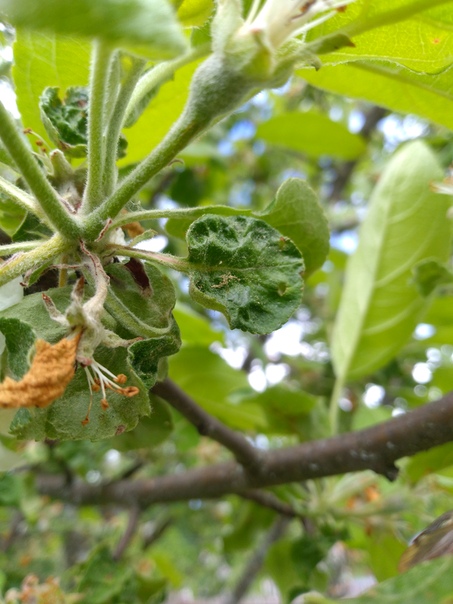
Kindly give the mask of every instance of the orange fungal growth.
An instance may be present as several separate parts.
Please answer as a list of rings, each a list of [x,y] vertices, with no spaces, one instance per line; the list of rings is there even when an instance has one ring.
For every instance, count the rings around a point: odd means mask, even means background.
[[[79,337],[70,339],[64,338],[53,345],[44,340],[38,339],[36,343],[36,352],[28,371],[19,382],[8,377],[0,384],[0,407],[6,408],[37,407],[46,407],[62,395],[75,374],[75,366],[76,354]]]

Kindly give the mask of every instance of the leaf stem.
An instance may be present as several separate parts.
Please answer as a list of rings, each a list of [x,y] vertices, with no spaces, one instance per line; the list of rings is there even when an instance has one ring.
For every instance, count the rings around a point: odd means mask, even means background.
[[[141,259],[153,263],[165,266],[184,273],[189,273],[192,267],[187,260],[167,254],[137,249],[126,246],[116,245],[111,244],[106,247],[111,250],[112,255],[116,254],[123,256]]]
[[[67,212],[58,195],[49,182],[32,153],[18,131],[15,122],[0,101],[0,138],[16,164],[47,217],[48,221],[56,231],[68,238],[75,239],[80,235],[80,227],[76,219]]]
[[[186,119],[184,113],[164,139],[135,169],[132,173],[121,182],[115,192],[108,198],[86,218],[83,230],[83,238],[88,241],[95,240],[104,227],[109,218],[114,218],[126,204],[148,181],[171,161],[179,151],[183,149],[198,135],[206,128],[206,122],[199,122]]]
[[[68,249],[70,246],[63,236],[56,233],[53,237],[37,246],[35,241],[35,247],[29,251],[17,254],[2,264],[0,264],[0,286],[6,284],[11,280],[25,273],[32,268],[39,265],[43,265],[52,260],[57,256]],[[26,243],[33,243],[31,242],[23,242]]]
[[[0,191],[7,195],[9,199],[28,212],[32,213],[42,220],[45,220],[45,215],[40,206],[38,205],[33,197],[12,183],[0,176]]]
[[[105,42],[96,39],[93,44],[89,91],[88,130],[88,169],[87,180],[82,207],[83,212],[87,213],[100,204],[103,197],[103,174],[105,158],[104,124],[107,83],[113,51]]]
[[[32,250],[39,246],[43,243],[43,240],[33,240],[29,241],[17,242],[0,246],[0,257],[9,256],[21,252]],[[2,266],[0,263],[0,270]]]
[[[111,194],[116,183],[116,163],[119,138],[127,106],[136,86],[138,80],[146,62],[144,59],[133,56],[130,59],[131,64],[125,79],[120,88],[108,126],[107,130],[105,152],[104,172],[103,176],[104,192],[107,195]]]
[[[126,110],[126,116],[124,122],[127,128],[135,122],[135,114],[150,93],[164,83],[172,78],[176,70],[196,60],[208,55],[211,49],[211,44],[203,44],[192,49],[181,57],[160,64],[145,73],[139,81],[133,92]]]

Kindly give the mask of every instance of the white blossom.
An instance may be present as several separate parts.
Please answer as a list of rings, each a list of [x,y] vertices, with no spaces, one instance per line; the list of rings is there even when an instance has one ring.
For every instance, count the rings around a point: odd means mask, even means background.
[[[266,0],[262,7],[262,0],[254,0],[249,14],[242,28],[242,33],[262,34],[267,43],[274,49],[278,48],[291,37],[299,36],[328,19],[336,14],[335,9],[342,8],[355,0]],[[326,13],[316,19],[312,18],[321,13]]]

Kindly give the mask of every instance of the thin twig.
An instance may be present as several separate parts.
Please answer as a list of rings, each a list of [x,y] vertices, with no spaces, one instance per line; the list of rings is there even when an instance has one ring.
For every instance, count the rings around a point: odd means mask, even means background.
[[[273,544],[282,538],[291,520],[288,517],[280,516],[276,520],[266,535],[263,542],[259,544],[253,553],[231,595],[225,600],[225,604],[238,604],[246,594],[261,569],[268,551]]]
[[[125,530],[112,555],[113,561],[119,561],[122,557],[127,548],[131,542],[136,532],[139,523],[140,515],[140,510],[138,506],[133,506],[130,510],[129,514],[128,523]]]
[[[158,522],[152,531],[147,535],[143,537],[142,549],[145,550],[157,541],[173,523],[173,518],[170,516]]]
[[[236,459],[245,469],[259,472],[263,462],[261,452],[253,447],[242,434],[231,429],[205,411],[189,396],[173,382],[167,378],[163,382],[159,382],[153,387],[152,392],[162,398],[169,403],[197,428],[200,435],[207,436],[218,442],[232,452]]]
[[[282,501],[272,493],[268,491],[264,491],[253,489],[242,492],[240,495],[243,498],[254,502],[264,507],[266,507],[275,511],[281,515],[291,518],[303,518],[303,515],[299,513],[290,505]]]

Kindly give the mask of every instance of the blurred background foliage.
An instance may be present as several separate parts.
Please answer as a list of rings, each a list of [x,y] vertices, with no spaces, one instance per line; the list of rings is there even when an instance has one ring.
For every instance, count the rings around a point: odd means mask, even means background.
[[[256,602],[290,602],[309,589],[337,597],[355,595],[360,588],[397,576],[399,560],[410,538],[450,507],[453,490],[453,444],[448,444],[402,462],[400,479],[392,484],[370,472],[275,488],[274,493],[297,512],[296,519],[276,527],[276,512],[234,495],[221,500],[155,505],[144,511],[109,506],[80,508],[38,496],[34,478],[41,473],[64,474],[69,482],[78,476],[93,485],[117,479],[162,476],[230,458],[219,445],[203,437],[163,400],[155,398],[151,430],[145,418],[134,431],[103,442],[17,442],[7,434],[11,416],[1,411],[0,542],[0,589],[10,603],[37,588],[26,576],[39,576],[42,602],[130,603],[192,602],[236,592],[247,570],[254,580],[250,588]],[[170,377],[209,412],[232,428],[244,431],[257,447],[274,448],[329,436],[328,407],[335,380],[330,353],[330,337],[340,301],[347,259],[357,247],[359,226],[365,216],[370,195],[394,152],[407,141],[422,138],[435,154],[446,172],[453,159],[452,132],[444,125],[336,94],[345,92],[326,80],[316,87],[316,74],[306,80],[296,74],[283,88],[260,93],[189,148],[141,192],[140,201],[144,208],[195,207],[219,203],[261,211],[272,201],[279,186],[289,177],[303,178],[318,193],[331,229],[331,249],[325,265],[307,279],[303,303],[293,319],[270,336],[256,336],[230,330],[221,314],[206,310],[189,299],[187,279],[172,274],[179,290],[176,317],[184,344],[180,352],[168,360]],[[345,385],[340,400],[342,430],[360,429],[412,409],[448,393],[453,382],[452,289],[447,285],[439,288],[408,342],[387,365]],[[191,64],[163,89],[137,126],[125,131],[130,152],[121,160],[123,173],[159,140],[178,111],[194,68]],[[47,75],[38,65],[40,57],[26,52],[32,34],[18,33],[15,82],[23,123],[45,139],[46,134],[36,117],[37,108],[26,103],[22,87],[42,91]],[[186,247],[177,227],[160,220],[148,224],[157,234],[146,243],[151,249],[183,255]],[[1,55],[1,99],[11,98],[10,76],[12,31],[5,27],[0,31]],[[22,221],[23,215],[1,198],[0,217],[5,241]],[[88,53],[82,42],[74,58],[66,48],[65,58],[78,64],[81,85],[86,84]],[[253,574],[247,564],[262,550],[264,559]],[[195,5],[193,19],[203,23],[206,14]],[[7,160],[1,159],[0,172],[8,174]],[[361,82],[359,76],[351,84],[351,95]],[[59,582],[44,583],[48,577],[59,577]],[[409,578],[399,593],[412,587]],[[61,88],[69,84],[62,75]]]

